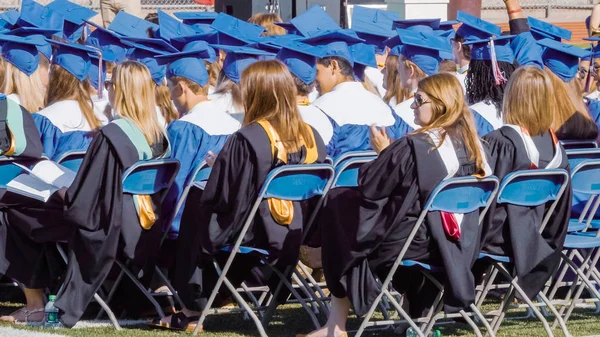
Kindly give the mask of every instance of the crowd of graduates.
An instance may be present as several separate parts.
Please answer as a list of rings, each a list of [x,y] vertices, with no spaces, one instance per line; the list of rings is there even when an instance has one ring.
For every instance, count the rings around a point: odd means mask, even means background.
[[[222,13],[204,12],[159,13],[149,21],[121,11],[106,28],[88,21],[97,13],[66,0],[55,0],[44,6],[32,0],[23,0],[22,9],[0,13],[0,155],[21,159],[59,159],[71,151],[87,151],[74,182],[43,202],[0,189],[0,274],[21,284],[28,304],[0,321],[35,324],[44,321],[45,289],[65,285],[55,302],[63,326],[71,327],[80,320],[95,293],[110,276],[115,259],[127,258],[140,267],[154,266],[160,259],[185,308],[151,324],[184,331],[195,325],[219,276],[211,261],[224,259],[229,254],[221,250],[240,230],[269,171],[281,165],[323,163],[351,151],[375,150],[377,158],[361,167],[357,187],[332,189],[306,242],[301,237],[312,203],[263,201],[243,244],[269,251],[269,263],[282,270],[297,263],[301,246],[321,247],[324,277],[330,290],[332,307],[327,325],[308,336],[344,336],[349,309],[363,316],[378,295],[377,277],[384,275],[398,254],[431,191],[447,177],[505,175],[520,170],[570,167],[560,141],[597,139],[600,104],[592,83],[600,76],[600,68],[593,63],[595,51],[564,43],[571,32],[525,15],[516,0],[505,0],[511,31],[459,11],[455,22],[436,19],[399,20],[397,12],[354,6],[351,29],[343,29],[317,5],[286,23],[273,14],[258,14],[246,22]],[[405,257],[447,267],[445,312],[468,308],[475,298],[474,284],[484,270],[474,263],[481,252],[498,255],[528,251],[514,266],[528,296],[539,292],[558,264],[571,212],[570,191],[559,203],[543,233],[537,231],[545,206],[524,209],[494,203],[481,227],[478,214],[435,214],[420,228]],[[165,199],[123,193],[122,174],[136,162],[163,158],[178,159],[180,169]],[[410,316],[421,317],[437,295],[423,275],[408,269],[393,280],[394,288],[406,295]],[[270,276],[261,272],[261,261],[249,255],[235,259],[229,278],[239,284],[270,285]],[[191,188],[179,214],[172,214],[193,174],[203,162],[212,167],[208,182]],[[63,264],[55,243],[68,246],[68,263]],[[226,304],[228,296],[224,288],[214,306]]]

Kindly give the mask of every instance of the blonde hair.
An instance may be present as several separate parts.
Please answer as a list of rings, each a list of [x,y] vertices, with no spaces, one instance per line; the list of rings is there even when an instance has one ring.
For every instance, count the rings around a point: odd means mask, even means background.
[[[587,109],[583,100],[583,91],[578,87],[576,78],[571,81],[566,83],[555,74],[548,68],[544,68],[551,81],[553,86],[553,97],[555,101],[555,107],[553,119],[552,128],[555,131],[559,129],[563,124],[575,114],[579,112],[583,116],[591,121],[591,117],[587,114]]]
[[[41,71],[48,71],[49,65],[48,59],[40,54],[38,67],[34,73],[29,76],[9,62],[5,61],[6,64],[4,77],[3,92],[6,95],[15,94],[19,95],[22,106],[31,113],[37,112],[45,107],[44,103],[47,89],[42,82],[41,75]]]
[[[284,35],[288,32],[283,28],[279,26],[274,24],[274,22],[283,22],[282,18],[277,14],[273,13],[257,13],[252,16],[248,21],[248,22],[256,24],[261,26],[266,29],[262,34],[262,36],[267,36]]]
[[[179,114],[175,108],[170,98],[170,91],[166,84],[164,80],[161,84],[155,86],[155,100],[158,107],[167,124],[179,118]]]
[[[124,61],[116,66],[113,73],[112,81],[114,85],[114,109],[120,116],[131,120],[141,130],[149,144],[155,144],[161,141],[164,136],[163,130],[158,121],[154,91],[155,83],[152,79],[148,68],[143,64],[136,61]]]
[[[219,74],[222,68],[222,65],[218,60],[210,64],[208,61],[205,61],[206,68],[209,75],[209,85],[213,87],[214,88],[216,88],[218,79],[219,78]]]
[[[398,62],[398,56],[389,54],[386,59],[384,71],[385,71],[386,83],[386,93],[384,97],[384,101],[389,104],[392,98],[396,99],[397,104],[403,102],[408,95],[407,89],[403,88],[398,72],[397,66]]]
[[[512,75],[505,89],[503,101],[503,118],[505,123],[521,126],[527,130],[532,137],[540,135],[549,130],[552,125],[554,116],[556,116],[556,98],[554,97],[555,91],[551,77],[548,73],[536,67],[530,66],[525,66],[517,69]]]
[[[231,94],[232,99],[232,103],[236,110],[242,110],[243,108],[242,94],[241,92],[240,85],[232,80],[226,75],[222,69],[221,70],[218,77],[217,84],[215,88],[215,94]]]
[[[365,74],[364,79],[361,83],[364,89],[378,96],[380,96],[380,95],[374,83],[373,83]]]
[[[475,162],[477,169],[479,175],[485,173],[484,164],[484,154],[480,148],[477,134],[472,115],[465,100],[462,87],[455,75],[447,73],[439,73],[425,78],[418,83],[419,90],[427,94],[431,102],[432,117],[429,123],[413,133],[422,133],[427,132],[433,129],[440,129],[440,145],[444,142],[448,134],[455,135],[465,143],[469,156],[469,160]]]
[[[93,107],[93,102],[90,95],[91,87],[88,79],[81,81],[59,65],[53,64],[51,67],[50,80],[45,102],[47,107],[59,101],[72,100],[77,101],[80,109],[84,117],[93,131],[101,126],[101,122],[94,112]]]
[[[403,56],[397,60],[400,62],[402,62],[405,68],[412,68],[413,70],[413,74],[414,78],[420,81],[428,76],[420,67],[413,62],[404,58],[404,56]]]
[[[245,109],[244,126],[248,125],[263,119],[267,120],[277,132],[287,152],[298,152],[299,148],[298,141],[301,137],[309,148],[314,146],[310,132],[310,126],[303,122],[298,109],[296,101],[297,90],[292,75],[284,64],[276,60],[255,62],[243,71],[241,79],[241,86]]]

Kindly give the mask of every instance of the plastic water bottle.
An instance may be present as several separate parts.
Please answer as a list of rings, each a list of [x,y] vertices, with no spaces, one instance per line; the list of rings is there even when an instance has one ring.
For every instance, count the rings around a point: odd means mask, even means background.
[[[47,328],[55,328],[59,326],[60,324],[58,317],[59,312],[58,308],[56,308],[54,304],[56,299],[56,295],[49,295],[49,300],[45,307],[44,313],[45,311],[44,327]]]
[[[406,337],[418,337],[419,335],[416,330],[411,327],[406,331]],[[442,336],[440,330],[436,330],[438,329],[434,330],[428,335],[431,337],[440,337]]]

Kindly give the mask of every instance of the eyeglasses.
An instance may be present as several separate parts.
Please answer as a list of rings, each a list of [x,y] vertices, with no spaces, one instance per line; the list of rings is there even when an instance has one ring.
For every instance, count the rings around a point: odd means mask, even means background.
[[[421,95],[417,94],[415,94],[414,97],[414,101],[416,106],[419,107],[423,106],[425,104],[431,103],[431,101],[425,101]]]
[[[106,90],[110,90],[114,86],[114,82],[113,82],[109,80],[108,80],[104,82],[104,87]]]

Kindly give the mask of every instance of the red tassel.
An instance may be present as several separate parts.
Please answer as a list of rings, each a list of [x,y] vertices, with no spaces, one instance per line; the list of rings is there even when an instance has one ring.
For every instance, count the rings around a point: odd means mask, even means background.
[[[446,212],[440,212],[441,214],[442,222],[445,233],[446,232],[447,236],[456,241],[460,239],[461,234],[460,229],[460,227],[454,215],[454,214]]]

